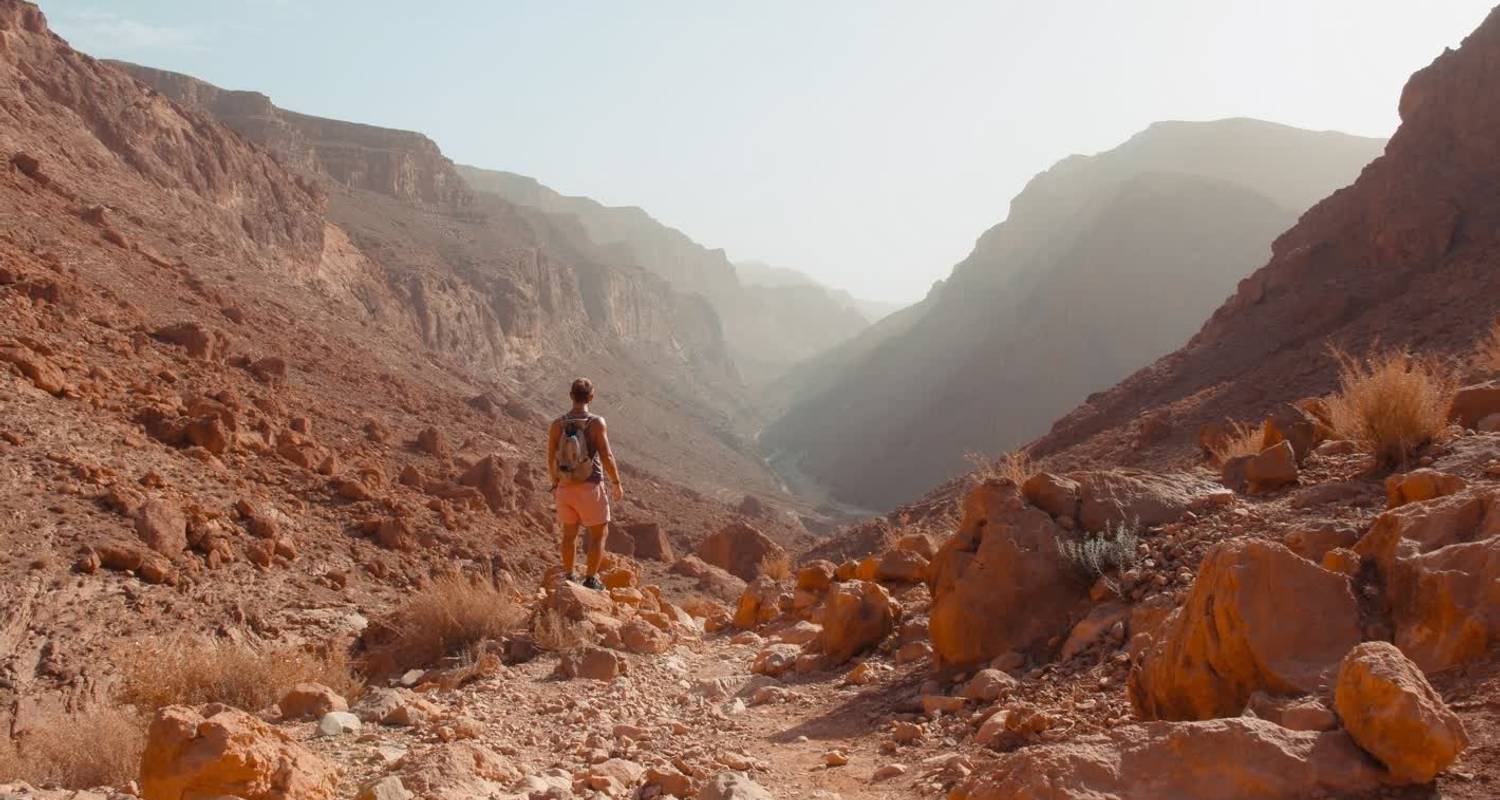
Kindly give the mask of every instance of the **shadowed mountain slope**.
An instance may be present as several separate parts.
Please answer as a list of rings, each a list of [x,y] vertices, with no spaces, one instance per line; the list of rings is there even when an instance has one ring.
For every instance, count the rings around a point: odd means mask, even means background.
[[[835,500],[866,507],[887,508],[962,470],[967,453],[994,454],[1042,433],[1059,413],[1183,342],[1203,319],[1264,256],[1270,242],[1308,202],[1351,179],[1377,152],[1381,142],[1338,134],[1315,133],[1249,119],[1157,123],[1114,150],[1092,157],[1073,156],[1036,177],[1013,202],[1009,219],[984,234],[969,257],[921,303],[882,321],[856,340],[795,370],[780,385],[789,408],[762,436],[762,445],[787,476],[824,487]]]

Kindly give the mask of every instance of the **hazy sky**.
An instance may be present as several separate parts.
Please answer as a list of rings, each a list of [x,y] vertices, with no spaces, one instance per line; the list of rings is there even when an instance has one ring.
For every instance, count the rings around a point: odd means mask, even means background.
[[[1489,8],[1488,0],[1140,0],[939,2],[852,0],[638,0],[495,2],[491,0],[115,0],[41,0],[55,30],[85,52],[186,72],[226,87],[260,90],[289,110],[427,132],[455,161],[528,174],[565,193],[637,206],[736,260],[757,259],[795,268],[872,299],[915,300],[966,255],[980,233],[1005,217],[1009,202],[1031,176],[1067,154],[1107,150],[1154,120],[1251,116],[1312,128],[1386,137],[1396,128],[1396,102],[1406,77],[1477,26]]]

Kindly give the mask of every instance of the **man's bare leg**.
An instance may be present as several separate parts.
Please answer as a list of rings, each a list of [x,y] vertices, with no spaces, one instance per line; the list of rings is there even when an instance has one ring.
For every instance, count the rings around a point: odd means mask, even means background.
[[[573,575],[576,555],[577,538],[579,530],[579,523],[571,523],[562,525],[561,559],[565,575]]]
[[[604,550],[606,524],[589,527],[586,545],[586,576],[596,576],[601,567]]]

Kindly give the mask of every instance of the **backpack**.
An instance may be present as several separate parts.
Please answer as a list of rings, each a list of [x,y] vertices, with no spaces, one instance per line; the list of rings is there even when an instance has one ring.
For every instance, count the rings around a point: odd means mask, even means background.
[[[557,452],[557,464],[561,482],[566,483],[581,483],[590,479],[595,471],[594,450],[587,432],[595,417],[591,414],[587,419],[563,417],[558,421],[563,425]]]

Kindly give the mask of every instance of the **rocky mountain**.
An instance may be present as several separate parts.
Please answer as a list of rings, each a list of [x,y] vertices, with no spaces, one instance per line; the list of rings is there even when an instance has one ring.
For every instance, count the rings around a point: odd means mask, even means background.
[[[1500,22],[1494,15],[1456,51],[1447,52],[1410,78],[1399,100],[1402,123],[1383,153],[1353,183],[1322,200],[1273,243],[1270,261],[1243,279],[1186,344],[1068,413],[1032,446],[1035,454],[1071,462],[1127,456],[1150,463],[1179,460],[1193,453],[1198,426],[1208,421],[1255,419],[1279,399],[1320,394],[1332,388],[1336,378],[1328,348],[1331,344],[1357,354],[1375,344],[1454,354],[1470,347],[1500,308],[1493,298],[1500,276],[1495,269],[1500,201],[1492,190],[1497,168],[1493,133],[1500,125],[1500,104],[1487,89],[1500,75]],[[1147,414],[1156,418],[1161,439],[1137,454],[1132,431]]]
[[[1069,157],[1033,179],[1013,201],[1009,218],[981,236],[973,252],[918,305],[890,316],[853,341],[792,371],[777,387],[789,407],[762,436],[762,445],[786,474],[825,488],[837,500],[863,507],[889,507],[962,470],[966,453],[994,455],[1042,433],[1060,413],[1181,343],[1263,257],[1269,244],[1310,202],[1353,178],[1378,151],[1382,142],[1332,133],[1316,133],[1253,120],[1157,123],[1120,146],[1100,155]]]
[[[493,193],[515,204],[576,219],[591,239],[617,262],[637,265],[668,280],[676,290],[703,295],[721,317],[728,349],[750,388],[749,398],[761,398],[763,389],[794,364],[818,354],[856,335],[869,324],[867,312],[851,299],[816,284],[757,285],[741,279],[723,250],[705,248],[677,230],[657,221],[640,208],[607,206],[590,198],[564,195],[529,177],[501,171],[458,166],[459,173],[478,191]]]
[[[642,465],[714,489],[698,476],[724,472],[744,481],[745,490],[771,495],[777,487],[744,437],[755,425],[718,313],[700,295],[676,290],[666,278],[621,259],[619,250],[599,246],[577,216],[549,213],[471,189],[455,167],[426,136],[283,111],[256,92],[224,90],[183,75],[130,64],[114,63],[175,102],[205,110],[326,191],[330,246],[342,261],[357,261],[376,278],[333,288],[374,324],[410,331],[427,347],[527,407],[551,413],[559,403],[557,388],[578,374],[591,374],[602,388],[601,410],[625,423],[617,426],[623,447],[635,452]]]
[[[845,290],[828,287],[805,273],[795,269],[772,265],[757,261],[741,261],[734,264],[742,285],[774,288],[795,287],[816,287],[824,289],[840,304],[853,308],[872,324],[904,307],[899,303],[871,300],[856,297]]]

